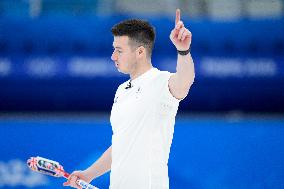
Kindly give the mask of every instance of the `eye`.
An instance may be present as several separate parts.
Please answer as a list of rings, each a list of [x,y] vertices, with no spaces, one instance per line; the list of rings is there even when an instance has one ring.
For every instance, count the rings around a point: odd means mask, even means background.
[[[113,51],[118,53],[121,54],[123,52],[121,50],[114,48]]]
[[[120,53],[121,55],[122,51],[118,49],[115,49],[115,53],[116,51],[119,55]]]

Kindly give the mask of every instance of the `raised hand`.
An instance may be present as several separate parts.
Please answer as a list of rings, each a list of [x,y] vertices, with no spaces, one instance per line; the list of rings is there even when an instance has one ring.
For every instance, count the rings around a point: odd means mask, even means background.
[[[180,11],[178,8],[176,11],[175,26],[175,28],[171,31],[170,38],[172,42],[175,46],[177,50],[181,51],[185,51],[189,49],[191,44],[192,36],[191,32],[185,27],[183,22],[180,19]]]

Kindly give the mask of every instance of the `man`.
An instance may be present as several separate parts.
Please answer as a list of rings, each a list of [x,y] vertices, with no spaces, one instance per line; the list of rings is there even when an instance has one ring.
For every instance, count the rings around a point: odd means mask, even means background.
[[[124,21],[116,25],[111,29],[114,36],[113,46],[114,50],[111,58],[120,72],[130,75],[130,80],[120,85],[116,92],[110,118],[113,132],[112,140],[112,144],[96,162],[87,169],[83,171],[76,171],[72,173],[68,181],[63,185],[77,188],[81,188],[76,184],[76,180],[80,178],[88,182],[111,170],[110,183],[110,189],[169,189],[168,167],[167,164],[173,135],[175,118],[180,100],[186,97],[190,88],[194,80],[194,67],[192,58],[189,52],[192,35],[180,19],[180,10],[176,9],[176,16],[175,27],[170,34],[170,38],[177,50],[178,54],[176,70],[174,74],[153,68],[151,61],[151,55],[154,43],[155,35],[153,27],[146,21],[132,19]]]

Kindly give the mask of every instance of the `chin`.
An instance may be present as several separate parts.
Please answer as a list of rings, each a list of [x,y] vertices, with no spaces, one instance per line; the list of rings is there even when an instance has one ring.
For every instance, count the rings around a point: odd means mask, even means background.
[[[129,74],[129,72],[127,72],[127,71],[122,69],[118,67],[117,70],[121,73],[125,74]]]
[[[128,72],[118,69],[119,72],[125,74],[130,74]]]

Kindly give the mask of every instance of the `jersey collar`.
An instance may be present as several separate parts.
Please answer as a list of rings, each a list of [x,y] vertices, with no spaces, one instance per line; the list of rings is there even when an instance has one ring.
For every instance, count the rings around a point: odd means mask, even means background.
[[[138,77],[133,80],[129,80],[134,87],[135,85],[136,84],[137,84],[141,82],[143,80],[150,77],[152,74],[154,72],[158,69],[153,67]]]

